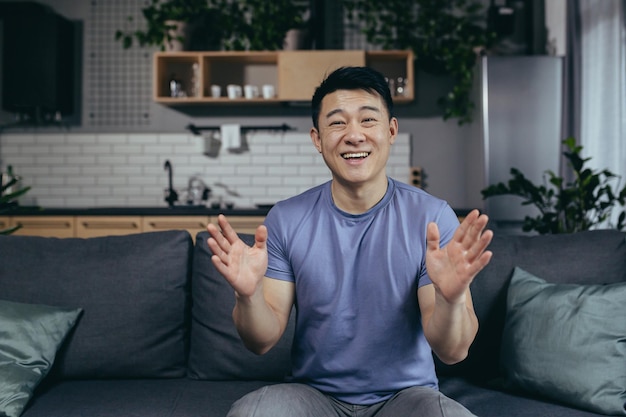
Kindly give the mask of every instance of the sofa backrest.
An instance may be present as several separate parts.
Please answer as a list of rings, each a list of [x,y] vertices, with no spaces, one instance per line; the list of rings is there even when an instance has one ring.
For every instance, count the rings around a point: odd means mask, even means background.
[[[193,299],[191,333],[191,343],[189,357],[188,371],[189,378],[207,380],[251,380],[282,381],[289,377],[291,369],[290,350],[293,337],[294,321],[293,313],[286,331],[279,343],[263,356],[255,355],[246,349],[236,331],[232,318],[232,312],[235,302],[234,291],[213,265],[211,259],[212,253],[207,244],[208,232],[201,232],[197,235],[194,253],[192,283],[192,295]],[[240,234],[241,238],[250,245],[254,242],[254,235]]]
[[[469,357],[458,365],[448,366],[436,360],[438,375],[458,375],[485,381],[498,377],[501,336],[505,320],[507,288],[516,265],[550,282],[582,284],[613,283],[626,281],[626,233],[606,230],[600,230],[571,234],[532,236],[506,236],[496,234],[490,246],[494,254],[491,262],[475,279],[471,286],[475,310],[480,323],[479,333],[471,348]],[[266,355],[257,356],[249,352],[243,345],[234,327],[231,316],[234,303],[233,290],[213,266],[210,259],[211,253],[206,242],[209,233],[203,232],[196,237],[192,280],[193,308],[191,343],[189,362],[189,377],[197,379],[221,380],[240,379],[282,380],[290,375],[290,347],[293,336],[294,316],[291,320],[287,331],[278,345]],[[253,235],[240,235],[250,245],[253,241]]]
[[[626,281],[626,233],[613,230],[597,230],[568,234],[529,236],[511,236],[495,235],[489,248],[493,253],[493,257],[489,265],[478,274],[471,286],[472,295],[475,309],[479,322],[479,331],[466,360],[454,366],[446,366],[437,360],[437,370],[440,375],[461,375],[485,381],[499,376],[500,345],[506,312],[506,298],[508,287],[514,268],[518,266],[530,273],[552,283],[591,284],[606,284]]]
[[[193,243],[190,234],[184,231],[165,231],[123,236],[114,236],[83,239],[72,238],[64,239],[22,236],[0,236],[0,298],[11,301],[77,308],[85,310],[57,356],[51,377],[63,378],[137,378],[180,377],[185,375],[190,305],[189,286]]]

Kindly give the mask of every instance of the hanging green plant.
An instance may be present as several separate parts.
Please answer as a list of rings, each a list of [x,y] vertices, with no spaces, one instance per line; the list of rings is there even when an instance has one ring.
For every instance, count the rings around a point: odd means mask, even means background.
[[[433,74],[448,75],[453,79],[454,85],[446,95],[438,99],[438,104],[442,107],[444,119],[457,118],[459,124],[471,122],[474,105],[471,96],[477,52],[487,47],[496,37],[486,29],[487,14],[484,8],[483,2],[467,0],[388,0],[384,2],[373,0],[342,0],[348,19],[361,27],[369,43],[387,49],[413,49],[416,59],[416,67]]]
[[[572,233],[591,229],[602,225],[619,230],[626,229],[626,210],[622,210],[618,217],[616,224],[611,224],[610,220],[613,211],[617,206],[626,207],[626,185],[621,190],[612,188],[616,181],[618,186],[620,178],[608,169],[597,171],[584,166],[592,158],[581,158],[582,146],[577,146],[574,138],[570,137],[561,142],[567,149],[563,153],[573,174],[573,180],[568,182],[550,170],[546,171],[547,183],[536,185],[531,182],[517,168],[511,168],[512,178],[506,183],[492,185],[481,191],[484,199],[504,195],[513,195],[523,198],[522,205],[534,205],[540,213],[535,217],[525,216],[522,229],[527,232],[535,231],[541,234]]]
[[[136,29],[115,31],[115,39],[122,42],[123,48],[128,49],[136,43],[141,47],[148,46],[157,46],[162,50],[170,49],[170,45],[176,41],[184,45],[184,49],[191,50],[273,50],[282,49],[286,32],[291,29],[303,29],[307,25],[304,17],[308,8],[296,0],[279,0],[273,1],[252,0],[150,0],[149,4],[141,10],[146,26]],[[137,24],[132,17],[128,17],[127,25],[131,27]]]
[[[296,0],[276,0],[272,1],[262,0],[241,0],[232,3],[231,15],[241,17],[233,22],[233,37],[226,42],[226,49],[233,50],[282,50],[286,33],[292,29],[306,29],[307,22],[304,17],[308,8]]]
[[[140,47],[151,46],[156,46],[163,50],[167,50],[175,41],[185,45],[187,49],[221,49],[223,40],[231,36],[231,28],[232,22],[228,13],[228,0],[150,0],[149,4],[141,10],[145,23],[145,28],[124,31],[120,29],[115,32],[115,39],[121,41],[124,48],[128,49],[136,42]],[[135,24],[133,17],[129,16],[127,20],[131,27]]]

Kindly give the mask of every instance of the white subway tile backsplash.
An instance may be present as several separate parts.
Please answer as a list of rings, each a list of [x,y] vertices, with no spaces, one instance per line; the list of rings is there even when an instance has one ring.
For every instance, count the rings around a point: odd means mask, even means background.
[[[50,153],[54,155],[64,155],[62,156],[73,154],[79,154],[83,152],[82,147],[77,145],[63,144],[56,144],[51,147]]]
[[[45,186],[58,186],[65,185],[65,179],[61,176],[39,176],[33,181],[32,185],[38,188],[41,188]]]
[[[97,143],[102,144],[109,144],[116,145],[128,143],[128,134],[97,134]]]
[[[241,141],[248,144],[248,150],[239,153],[221,149],[217,157],[208,157],[204,154],[204,139],[190,134],[91,134],[87,133],[43,134],[17,133],[0,135],[0,160],[4,167],[11,164],[15,172],[23,177],[23,184],[32,186],[27,199],[43,207],[143,206],[164,206],[164,190],[168,185],[167,173],[164,169],[164,162],[169,159],[173,167],[173,183],[182,198],[190,176],[197,175],[212,189],[212,195],[242,206],[251,206],[256,203],[272,203],[299,193],[330,179],[330,173],[319,153],[313,148],[308,132],[276,134],[262,132],[247,134]],[[401,134],[392,148],[387,173],[400,181],[408,182],[410,150],[409,134]],[[241,197],[228,196],[222,187],[215,186],[219,181],[238,193]]]
[[[43,155],[35,158],[35,162],[37,165],[41,165],[56,166],[62,165],[65,163],[65,159],[63,156]]]
[[[96,156],[92,155],[67,155],[66,158],[66,165],[89,166],[96,166]],[[103,163],[102,166],[106,166]]]
[[[117,186],[121,186],[126,185],[129,181],[129,179],[123,176],[102,176],[97,178],[97,184],[102,185]]]
[[[86,208],[93,207],[97,206],[97,199],[94,197],[70,197],[65,200],[67,207]],[[42,203],[37,202],[37,204],[43,206]]]
[[[69,134],[64,138],[64,142],[68,145],[79,146],[84,146],[84,145],[100,143],[98,140],[99,136],[98,135],[80,134]],[[62,141],[58,143],[63,143]]]
[[[84,185],[95,185],[96,183],[96,179],[95,177],[85,176],[71,176],[66,179],[66,184],[69,185],[73,185],[77,186]]]

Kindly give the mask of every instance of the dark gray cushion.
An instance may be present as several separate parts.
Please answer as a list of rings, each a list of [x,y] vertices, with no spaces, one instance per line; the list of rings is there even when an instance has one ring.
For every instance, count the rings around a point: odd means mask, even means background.
[[[447,366],[437,361],[437,367],[439,375],[463,375],[485,381],[500,376],[499,365],[500,345],[506,311],[506,293],[514,268],[518,266],[531,273],[554,283],[597,284],[613,283],[626,281],[626,233],[610,230],[596,230],[569,234],[564,234],[533,236],[517,236],[495,235],[490,246],[494,254],[490,263],[475,279],[471,286],[474,305],[480,325],[477,337],[470,349],[470,355],[465,361],[453,366]]]
[[[605,415],[582,410],[576,409],[569,406],[541,398],[506,392],[473,383],[465,378],[455,377],[445,377],[440,379],[440,388],[441,392],[459,402],[477,416],[484,417],[602,417]]]
[[[238,335],[232,319],[232,312],[235,302],[233,290],[230,286],[214,267],[210,259],[211,253],[207,244],[208,232],[202,232],[197,235],[194,256],[192,282],[192,291],[193,297],[191,343],[189,362],[189,376],[195,379],[218,380],[232,380],[236,379],[251,380],[282,381],[289,375],[291,368],[290,353],[294,323],[293,316],[283,337],[275,347],[263,356],[255,355],[245,348]],[[246,243],[252,244],[254,239],[252,235],[239,235]]]
[[[21,236],[0,236],[0,293],[4,298],[12,301],[70,307],[79,306],[85,310],[74,331],[68,338],[65,348],[59,352],[53,371],[56,376],[70,378],[174,377],[185,375],[185,368],[189,312],[189,285],[192,244],[191,236],[185,231],[167,231],[123,236],[114,236],[85,239],[63,239]]]
[[[37,304],[18,303],[0,300],[0,415],[11,417],[18,417],[32,396],[35,389],[51,368],[58,349],[75,323],[82,310],[78,308],[62,308]]]
[[[505,386],[514,389],[521,389],[532,394],[553,399],[572,406],[608,415],[626,415],[626,283],[602,285],[552,284],[516,267],[508,290],[507,301],[507,312],[501,351],[501,363],[505,376]]]
[[[244,395],[268,383],[257,381],[201,381],[184,378],[173,379],[92,380],[69,380],[45,387],[38,392],[21,417],[225,417],[232,403]]]

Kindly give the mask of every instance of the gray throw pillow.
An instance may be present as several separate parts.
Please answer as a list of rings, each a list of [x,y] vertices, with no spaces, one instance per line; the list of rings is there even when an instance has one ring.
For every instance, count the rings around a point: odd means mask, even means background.
[[[174,230],[118,236],[109,236],[84,239],[72,238],[61,239],[32,236],[0,236],[0,297],[12,301],[71,307],[79,305],[84,311],[80,324],[68,338],[65,348],[58,353],[51,375],[54,379],[129,378],[160,378],[181,377],[186,374],[190,304],[189,285],[192,249],[192,239],[188,232]]]
[[[626,283],[602,285],[552,284],[516,267],[508,290],[506,319],[503,337],[500,363],[505,375],[505,384],[510,388],[520,389],[576,407],[598,413],[612,415],[626,415],[626,296]]]
[[[34,390],[47,374],[53,364],[57,351],[67,335],[74,326],[82,310],[78,308],[74,309],[32,304],[17,303],[4,300],[0,300],[0,415],[5,415],[9,417],[18,417],[32,396]]]
[[[290,353],[294,327],[294,319],[293,315],[283,337],[273,349],[261,356],[254,354],[245,348],[238,334],[232,319],[232,312],[235,302],[234,291],[213,265],[211,259],[212,254],[207,244],[208,232],[202,232],[197,235],[193,261],[192,288],[193,303],[192,312],[191,343],[188,368],[188,376],[194,379],[213,380],[250,380],[283,381],[290,375],[291,369]],[[239,235],[247,243],[252,245],[254,237],[250,235]]]

